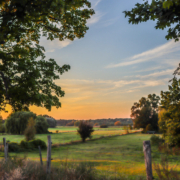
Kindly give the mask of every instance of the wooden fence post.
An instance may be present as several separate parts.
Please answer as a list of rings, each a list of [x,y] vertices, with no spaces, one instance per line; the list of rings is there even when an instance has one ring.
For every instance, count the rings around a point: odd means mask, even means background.
[[[39,147],[38,145],[40,158],[41,165],[43,165],[42,157],[40,145]]]
[[[150,141],[143,141],[143,147],[144,155],[146,170],[147,180],[153,180],[152,169],[151,154],[151,146]]]
[[[49,174],[51,170],[51,137],[49,134],[47,137],[48,141],[47,152],[47,174]]]
[[[7,149],[8,151],[7,147],[6,138],[3,138],[4,150],[5,161],[7,161]]]

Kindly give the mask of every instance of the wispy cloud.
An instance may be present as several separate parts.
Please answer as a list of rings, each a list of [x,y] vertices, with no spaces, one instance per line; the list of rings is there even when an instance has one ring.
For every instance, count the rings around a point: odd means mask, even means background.
[[[166,57],[168,54],[179,51],[180,42],[176,42],[176,43],[172,40],[166,43],[167,44],[162,45],[150,50],[144,52],[133,56],[124,60],[124,61],[117,64],[111,64],[105,67],[106,68],[111,68],[127,66],[136,64],[144,62],[151,60],[157,60],[157,58]]]
[[[141,76],[142,75],[137,75],[136,77],[146,78],[149,77],[157,77],[167,75],[172,75],[174,71],[174,69],[166,69],[168,70],[159,71],[161,72],[156,72],[149,74]]]
[[[100,20],[103,15],[104,17],[104,14],[100,13],[102,12],[96,11],[94,15],[89,19],[87,21],[87,25],[91,25],[96,23]]]
[[[104,27],[106,27],[111,25],[115,23],[119,18],[120,17],[114,17],[116,18],[109,19],[103,22],[102,23]]]

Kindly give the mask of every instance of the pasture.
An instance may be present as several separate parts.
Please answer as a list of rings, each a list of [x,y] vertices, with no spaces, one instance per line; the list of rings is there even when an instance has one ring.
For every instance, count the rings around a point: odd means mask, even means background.
[[[145,177],[145,169],[144,156],[142,146],[143,141],[150,139],[151,135],[137,133],[135,134],[129,134],[120,136],[112,137],[108,137],[91,141],[87,141],[86,143],[81,143],[64,146],[58,146],[52,148],[52,164],[56,166],[63,162],[69,164],[74,163],[78,163],[84,161],[92,163],[98,171],[100,175],[101,174],[109,176],[110,175],[117,176],[119,172],[123,177],[128,177],[128,179],[138,179],[141,177],[143,180]],[[53,144],[56,143],[68,142],[81,139],[75,132],[68,132],[66,133],[51,134]],[[99,137],[103,135],[114,135],[114,133],[118,134],[122,134],[124,131],[115,127],[113,130],[109,128],[97,130],[94,133],[93,138]],[[9,153],[11,157],[15,155],[22,156],[26,155],[28,159],[39,161],[39,154],[38,150],[30,152],[22,153]],[[158,151],[157,147],[152,146],[152,156],[153,162],[160,162],[160,158],[163,154]],[[6,139],[12,141],[19,142],[25,137],[18,135],[0,135],[0,138],[6,137]],[[169,156],[169,158],[171,165],[175,165],[180,160],[180,156]],[[36,135],[36,138],[39,138],[47,142],[47,135]],[[43,161],[46,161],[46,151],[42,151]],[[180,171],[180,166],[177,166],[177,170]],[[70,129],[74,131],[75,129],[74,127]],[[58,127],[58,129],[62,129],[62,127]],[[1,152],[1,157],[3,154]]]

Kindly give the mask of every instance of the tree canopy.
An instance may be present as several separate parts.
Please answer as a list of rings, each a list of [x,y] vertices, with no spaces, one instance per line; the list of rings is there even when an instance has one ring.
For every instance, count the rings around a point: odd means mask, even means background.
[[[151,124],[153,129],[156,130],[158,129],[158,116],[157,111],[158,113],[158,107],[160,99],[160,97],[154,94],[149,94],[147,98],[143,97],[138,101],[140,102],[135,102],[133,106],[131,108],[131,117],[133,121],[134,127],[135,128],[143,128],[145,129],[148,124]]]
[[[12,106],[13,111],[18,111],[23,109],[27,110],[30,105],[42,106],[51,111],[52,106],[59,108],[61,105],[59,98],[64,96],[64,91],[61,90],[61,87],[56,85],[54,81],[60,78],[59,76],[70,69],[70,65],[66,65],[59,66],[54,59],[45,60],[44,47],[39,45],[40,36],[45,36],[49,40],[53,40],[57,38],[61,41],[68,39],[73,40],[76,38],[83,38],[88,28],[86,25],[88,19],[94,14],[94,10],[90,9],[91,5],[87,0],[44,0],[40,1],[36,0],[0,0],[0,88],[0,110],[5,110],[6,103]]]
[[[167,33],[166,38],[167,40],[171,39],[175,39],[175,41],[178,41],[180,36],[180,4],[179,0],[154,0],[150,3],[147,1],[141,4],[139,3],[135,4],[135,7],[130,11],[126,11],[122,12],[125,13],[125,17],[129,17],[129,23],[136,24],[150,20],[156,21],[156,25],[155,28],[164,30],[162,29],[168,28],[168,35]]]
[[[162,131],[163,135],[165,138],[165,142],[170,145],[172,146],[176,146],[176,145],[180,146],[180,80],[177,80],[177,78],[174,78],[172,81],[171,85],[169,85],[169,90],[164,92],[162,90],[161,93],[161,110],[162,112],[159,117],[160,117],[159,122],[160,128]]]

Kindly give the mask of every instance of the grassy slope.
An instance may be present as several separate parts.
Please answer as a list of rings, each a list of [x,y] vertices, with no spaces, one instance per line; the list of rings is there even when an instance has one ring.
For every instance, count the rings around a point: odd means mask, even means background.
[[[99,171],[101,173],[105,173],[109,174],[119,172],[126,175],[131,178],[136,177],[139,175],[145,176],[145,171],[144,156],[142,148],[142,144],[144,140],[150,140],[151,135],[142,134],[132,134],[115,137],[111,137],[97,140],[79,144],[57,147],[52,149],[52,158],[53,158],[52,162],[54,165],[58,165],[60,161],[69,162],[89,161],[93,163]],[[75,132],[70,132],[68,133],[52,134],[52,142],[66,142],[73,140],[80,139]],[[161,154],[158,152],[156,147],[152,147],[152,154],[153,162],[159,162]],[[38,152],[29,152],[25,154],[29,157],[28,158],[39,161],[39,156]],[[13,140],[19,140],[24,138],[21,136],[7,135],[6,138]],[[180,159],[180,157],[176,156],[170,156],[171,163],[176,164]],[[47,139],[47,135],[39,135],[36,137],[46,141]],[[97,132],[105,135],[109,132],[114,132],[112,131],[108,131],[102,130],[104,131],[97,131]],[[43,151],[42,154],[43,160],[46,161],[46,151]],[[17,153],[18,157],[19,156],[23,156],[24,154]],[[10,153],[10,155],[15,155],[16,153]],[[180,167],[178,165],[177,169],[180,171]]]

